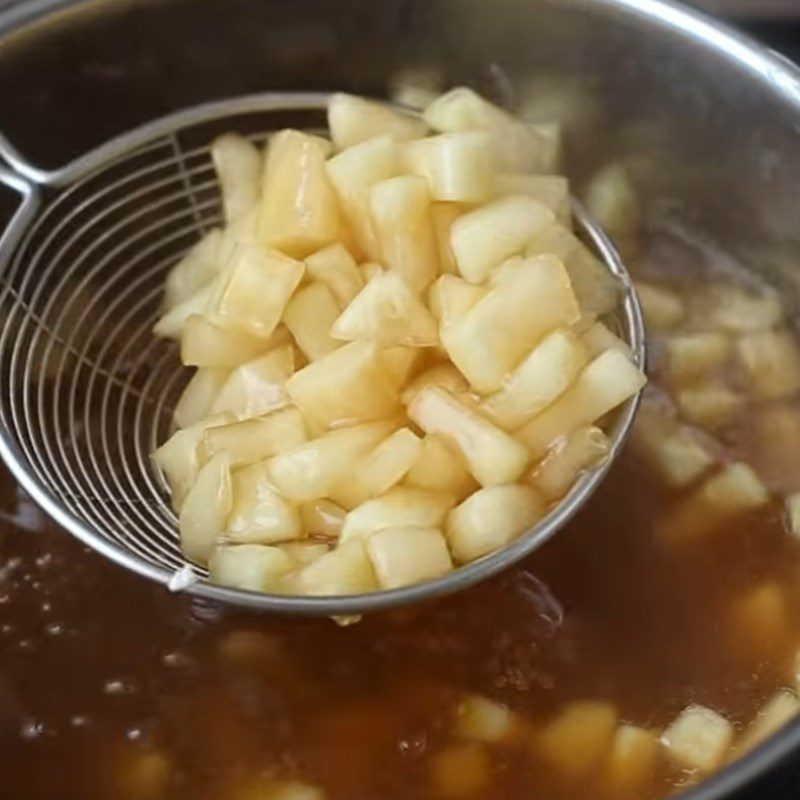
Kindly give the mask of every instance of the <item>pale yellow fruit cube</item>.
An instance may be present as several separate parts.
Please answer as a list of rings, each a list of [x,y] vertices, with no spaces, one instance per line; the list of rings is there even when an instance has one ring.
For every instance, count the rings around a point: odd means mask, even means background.
[[[612,162],[601,169],[593,176],[586,188],[584,199],[587,209],[596,222],[612,236],[622,238],[637,233],[641,218],[639,200],[627,169],[622,163]]]
[[[345,520],[341,536],[343,541],[355,538],[367,538],[383,528],[394,527],[425,527],[440,528],[443,524],[448,511],[454,506],[455,499],[449,494],[404,486],[397,486],[379,497],[368,500],[349,512]]]
[[[365,285],[365,280],[353,257],[344,245],[337,243],[328,246],[312,254],[305,259],[307,275],[314,279],[327,284],[341,308],[346,307]]]
[[[408,408],[408,416],[428,434],[440,434],[463,454],[470,472],[484,487],[513,482],[521,476],[529,462],[530,456],[525,447],[444,389],[431,386],[421,391]]]
[[[361,458],[347,478],[332,490],[331,498],[345,508],[352,509],[369,499],[383,494],[399,483],[418,458],[422,450],[422,441],[408,427],[399,429]]]
[[[269,462],[269,473],[273,482],[283,496],[292,501],[304,502],[326,497],[334,486],[345,478],[357,460],[389,435],[398,426],[392,421],[382,421],[336,429],[277,456]]]
[[[393,109],[382,103],[367,100],[358,96],[342,93],[335,93],[328,102],[328,125],[334,145],[338,151],[378,136],[386,135],[397,141],[406,141],[426,136],[427,124],[417,116]]]
[[[709,429],[716,429],[731,421],[744,407],[744,399],[741,394],[731,388],[718,379],[707,379],[700,383],[686,386],[677,391],[675,397],[683,417],[690,422]]]
[[[615,792],[636,793],[652,779],[658,767],[661,745],[656,734],[652,731],[629,724],[623,724],[618,727],[613,739],[612,745],[604,771],[604,782]]]
[[[766,505],[769,501],[769,493],[753,470],[745,464],[736,461],[709,478],[675,508],[661,526],[661,535],[665,540],[676,543],[684,543],[694,541],[723,528],[738,517]]]
[[[279,549],[292,559],[296,568],[302,568],[314,562],[324,555],[330,552],[331,548],[327,544],[304,541],[297,541],[277,545]]]
[[[606,350],[613,349],[617,350],[630,359],[633,355],[631,348],[624,340],[620,338],[614,333],[602,322],[597,321],[592,324],[584,331],[580,335],[580,341],[588,352],[590,357],[596,357]]]
[[[427,179],[433,200],[469,203],[481,203],[491,198],[494,186],[494,176],[491,149],[491,137],[487,132],[464,132],[443,134],[402,144],[402,159],[406,171]]]
[[[608,459],[610,451],[610,444],[604,431],[590,425],[576,429],[558,441],[541,461],[534,467],[529,478],[531,484],[549,501],[554,501],[566,495],[583,472],[598,467]]]
[[[243,419],[264,414],[288,404],[288,396],[284,385],[294,369],[294,352],[291,345],[287,344],[271,350],[263,356],[241,365],[233,370],[217,394],[211,406],[211,413],[229,412]]]
[[[680,325],[685,319],[687,315],[686,303],[678,293],[669,288],[648,283],[637,281],[635,286],[647,326],[655,330],[665,330],[672,329]]]
[[[223,230],[219,250],[219,261],[220,269],[228,263],[237,248],[243,245],[259,245],[258,232],[258,223],[260,208],[256,206],[228,223]]]
[[[180,428],[185,428],[202,420],[209,415],[211,406],[216,395],[228,377],[228,370],[204,369],[197,370],[185,387],[175,407],[173,417],[176,425]]]
[[[258,233],[261,240],[280,251],[297,258],[302,258],[339,239],[341,230],[339,203],[326,169],[326,154],[318,139],[296,130],[283,130],[271,138],[266,155],[263,178]]]
[[[576,701],[566,705],[558,715],[547,723],[535,738],[535,753],[561,776],[573,779],[587,774],[597,766],[610,750],[617,723],[617,711],[610,703],[595,701]]]
[[[392,384],[398,391],[410,381],[420,366],[427,351],[418,348],[403,346],[393,346],[379,350],[379,359],[381,364]]]
[[[456,87],[440,95],[425,108],[423,118],[428,125],[435,130],[443,132],[495,128],[516,123],[515,117],[488,101],[468,87]]]
[[[784,306],[778,293],[770,288],[754,291],[730,282],[721,282],[704,285],[692,294],[692,318],[699,326],[715,330],[722,330],[737,334],[767,330],[780,324],[784,317]]]
[[[526,254],[530,256],[549,254],[558,257],[564,264],[583,315],[603,316],[617,308],[621,295],[621,285],[608,269],[577,236],[562,224],[555,223],[540,232],[529,244],[526,249]]]
[[[215,548],[209,560],[209,578],[212,582],[233,588],[256,592],[265,592],[276,591],[280,585],[280,579],[295,567],[293,560],[279,548],[256,544],[240,544],[238,545],[221,545]]]
[[[211,554],[218,538],[226,529],[228,516],[232,506],[232,490],[230,465],[226,454],[220,453],[211,458],[198,472],[195,481],[189,490],[181,507],[179,521],[181,548],[187,558],[194,561],[205,563]]]
[[[500,390],[490,395],[482,402],[481,407],[488,417],[507,430],[515,430],[556,400],[575,380],[589,360],[588,352],[581,342],[568,328],[558,328],[540,341],[520,365],[507,377]]]
[[[665,339],[665,345],[668,369],[671,378],[678,383],[690,382],[712,369],[723,365],[731,352],[731,342],[727,335],[717,332],[698,332],[672,336]]]
[[[210,457],[219,452],[224,452],[228,454],[232,468],[243,466],[283,452],[307,441],[308,434],[302,414],[298,409],[290,407],[273,411],[265,415],[209,428],[204,431],[202,443],[202,452],[205,457]]]
[[[152,330],[154,335],[160,338],[179,339],[184,326],[187,319],[193,315],[202,315],[207,313],[213,304],[216,287],[216,280],[204,286],[189,297],[166,311],[154,325]]]
[[[226,536],[232,543],[247,543],[270,544],[290,541],[301,538],[303,534],[300,511],[281,496],[271,482],[268,463],[263,461],[234,471],[232,475],[232,505],[227,524]]]
[[[231,414],[221,414],[207,417],[192,425],[176,432],[152,454],[153,463],[163,472],[172,493],[173,508],[180,509],[187,494],[195,482],[199,470],[203,463],[200,452],[200,448],[204,431],[211,426],[227,424],[234,419]]]
[[[800,699],[794,691],[787,689],[780,689],[764,704],[736,745],[735,752],[737,756],[748,752],[774,735],[792,720],[800,713]]]
[[[341,343],[331,336],[331,330],[340,313],[340,308],[329,286],[320,282],[314,282],[296,292],[287,305],[283,316],[284,322],[302,351],[310,361],[321,358],[341,346]]]
[[[479,695],[472,694],[466,696],[458,706],[454,729],[455,735],[461,738],[494,743],[509,741],[515,736],[519,728],[519,721],[514,713],[506,706]]]
[[[447,798],[467,798],[482,794],[491,783],[492,773],[490,755],[484,745],[478,742],[460,742],[446,747],[430,756],[431,786],[436,795]]]
[[[753,660],[759,659],[767,662],[779,659],[782,655],[785,642],[793,636],[788,597],[785,588],[776,580],[768,580],[760,583],[747,590],[732,601],[728,617],[729,646],[732,651],[737,651],[747,658]]]
[[[441,330],[442,342],[452,361],[479,393],[498,391],[509,374],[540,339],[555,327],[573,324],[579,318],[579,309],[563,264],[555,257],[542,256],[523,261],[510,277],[498,285],[459,318]]]
[[[439,68],[430,66],[414,66],[395,71],[390,78],[390,97],[394,103],[409,108],[422,110],[441,93],[443,86],[443,77]]]
[[[690,705],[667,728],[660,739],[672,761],[681,767],[707,774],[712,772],[722,764],[733,741],[734,733],[733,725],[716,711],[700,705]]]
[[[164,308],[169,310],[187,300],[210,282],[221,268],[220,249],[222,234],[219,229],[215,228],[204,235],[170,271],[165,282]]]
[[[216,138],[211,144],[211,155],[221,192],[223,209],[225,220],[229,222],[245,214],[257,205],[261,197],[261,178],[263,166],[262,153],[254,144],[247,139],[234,133],[226,133]]]
[[[572,225],[572,215],[571,200],[568,180],[564,176],[552,175],[517,173],[507,173],[496,176],[495,189],[498,196],[515,195],[524,195],[540,202],[552,211],[557,222],[566,228],[571,229]]]
[[[794,395],[800,390],[800,353],[795,335],[787,330],[766,330],[746,334],[740,337],[736,344],[737,355],[746,377],[746,385],[750,394],[757,400],[772,400]]]
[[[318,787],[297,781],[275,780],[266,776],[235,783],[233,789],[225,793],[224,800],[325,800],[325,793]]]
[[[369,537],[366,543],[367,550],[381,589],[393,589],[437,578],[453,570],[453,565],[444,537],[439,529],[428,527],[403,526],[383,528]]]
[[[404,483],[413,487],[446,493],[460,500],[478,489],[479,485],[469,472],[462,456],[454,445],[449,445],[440,435],[426,435],[422,441],[422,452],[405,477]]]
[[[183,327],[180,342],[181,348],[180,357],[184,365],[220,369],[230,369],[258,357],[269,349],[269,340],[238,327],[223,327],[205,316],[194,314],[187,319]]]
[[[370,191],[370,208],[382,263],[402,276],[410,287],[417,292],[422,291],[436,276],[439,270],[438,253],[431,213],[431,193],[426,179],[415,175],[403,175],[385,180],[373,185]]]
[[[426,347],[438,344],[438,327],[436,321],[423,303],[398,273],[389,270],[372,279],[352,301],[335,321],[331,329],[331,335],[336,339],[347,341],[365,340],[375,342],[381,346],[402,345],[412,347]]]
[[[337,596],[359,594],[375,591],[379,588],[372,564],[368,556],[363,542],[359,539],[341,543],[334,549],[297,573],[292,583],[302,595]]]
[[[479,489],[451,511],[446,519],[445,530],[447,539],[454,557],[458,562],[465,563],[502,548],[533,527],[546,513],[546,504],[540,493],[530,486],[510,484]]]
[[[522,253],[526,246],[535,236],[553,223],[554,215],[545,205],[538,201],[522,195],[512,195],[495,200],[479,208],[462,215],[452,223],[450,234],[451,244],[460,274],[470,283],[481,284],[486,280],[490,272],[510,256]]]
[[[373,278],[383,273],[385,270],[380,264],[372,262],[368,262],[363,264],[359,265],[358,269],[361,275],[364,284],[368,283]]]
[[[404,405],[409,405],[423,389],[429,386],[440,386],[455,395],[459,395],[468,391],[469,387],[465,379],[451,363],[443,363],[432,367],[420,374],[411,381],[401,395],[401,400]]]
[[[240,245],[235,250],[230,260],[215,282],[210,311],[224,326],[237,326],[263,337],[270,336],[280,321],[287,303],[303,277],[305,265],[279,252],[257,245]]]
[[[428,292],[428,304],[433,315],[440,323],[441,328],[447,327],[469,310],[480,300],[488,294],[488,290],[484,287],[471,285],[456,275],[445,274],[439,277],[431,286]]]
[[[435,202],[431,204],[431,217],[438,254],[439,267],[442,272],[455,275],[459,272],[450,239],[450,233],[453,222],[466,210],[465,206],[459,203]]]
[[[386,418],[397,412],[399,397],[381,362],[377,348],[370,342],[357,341],[346,345],[313,362],[297,372],[288,380],[286,387],[288,394],[307,415],[324,427],[345,423],[364,422]]]
[[[399,174],[399,154],[398,147],[391,137],[385,135],[366,140],[343,151],[327,161],[327,168],[330,179],[338,195],[342,209],[363,255],[368,259],[379,261],[381,254],[373,224],[369,206],[371,186]]]
[[[348,511],[327,498],[320,498],[302,504],[301,511],[304,531],[307,536],[322,536],[332,538],[339,538]]]
[[[593,360],[580,374],[571,386],[553,403],[519,430],[517,434],[530,450],[534,458],[541,457],[556,439],[582,426],[589,425],[636,394],[646,382],[646,378],[636,366],[617,350],[608,350]]]

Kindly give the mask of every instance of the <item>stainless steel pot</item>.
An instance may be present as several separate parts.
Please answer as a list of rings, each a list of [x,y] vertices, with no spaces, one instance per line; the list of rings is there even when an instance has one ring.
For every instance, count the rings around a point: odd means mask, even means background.
[[[665,0],[413,0],[292,0],[30,0],[12,5],[0,15],[0,128],[35,164],[56,166],[115,134],[167,112],[213,99],[267,89],[316,90],[340,89],[383,95],[397,69],[439,70],[447,84],[468,82],[494,94],[512,94],[527,84],[542,105],[559,101],[569,120],[570,173],[580,181],[610,157],[625,159],[634,174],[650,220],[667,214],[716,239],[779,287],[795,309],[800,297],[800,227],[797,222],[800,205],[800,72],[785,60],[703,16]],[[800,748],[800,719],[744,759],[684,796],[688,800],[709,800],[726,797]],[[10,213],[16,198],[0,193],[0,214]]]

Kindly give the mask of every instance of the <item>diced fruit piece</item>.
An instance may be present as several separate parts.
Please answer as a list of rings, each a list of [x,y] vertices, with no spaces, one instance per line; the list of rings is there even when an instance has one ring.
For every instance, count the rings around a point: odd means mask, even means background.
[[[271,482],[269,474],[269,466],[267,462],[258,462],[234,472],[232,476],[232,494],[233,500],[226,533],[227,537],[234,543],[250,543],[269,544],[289,541],[300,538],[303,534],[300,511],[280,496]]]
[[[800,700],[795,692],[787,689],[781,689],[772,696],[759,711],[757,715],[743,735],[735,748],[737,755],[750,751],[776,733],[800,713]]]
[[[541,203],[528,197],[518,195],[501,198],[462,215],[452,223],[450,239],[460,274],[469,282],[475,284],[483,283],[491,271],[509,257],[522,252],[527,244],[541,231],[550,225],[554,219],[552,212]]]
[[[227,520],[232,504],[232,495],[230,465],[226,454],[219,453],[207,462],[200,470],[181,507],[179,525],[182,552],[193,561],[206,562],[213,550],[217,538],[225,531]]]
[[[354,538],[366,538],[385,528],[416,527],[441,528],[448,512],[454,505],[454,498],[446,493],[429,491],[410,487],[400,486],[390,490],[383,495],[365,502],[348,513],[342,531],[342,541]]]
[[[606,350],[611,349],[617,350],[630,359],[633,355],[631,349],[627,343],[617,336],[602,322],[595,322],[580,335],[580,341],[589,353],[590,357],[594,357]]]
[[[104,764],[103,774],[108,777],[102,784],[104,789],[120,800],[163,800],[167,797],[174,775],[174,769],[170,759],[163,753],[149,745],[133,744],[126,743],[120,747],[105,747],[103,756]]]
[[[305,259],[307,272],[310,277],[329,286],[340,307],[346,307],[363,287],[365,282],[355,260],[348,250],[340,242],[328,246],[312,254]]]
[[[229,414],[222,414],[202,419],[201,421],[174,433],[170,439],[156,450],[152,455],[154,463],[163,471],[171,490],[173,505],[176,509],[180,509],[187,494],[195,482],[199,470],[202,465],[199,450],[204,431],[211,426],[227,424],[234,418]]]
[[[397,410],[398,404],[397,394],[381,363],[379,352],[371,342],[352,342],[313,362],[294,374],[285,385],[288,393],[304,412],[325,428],[337,423],[365,422],[389,417]]]
[[[300,348],[310,361],[316,360],[338,348],[341,344],[331,336],[331,329],[340,314],[339,306],[330,288],[325,283],[315,282],[297,291],[287,305],[284,315],[284,321]]]
[[[550,254],[559,258],[564,264],[570,279],[571,284],[583,314],[601,316],[610,312],[616,307],[621,294],[621,285],[604,264],[566,226],[555,223],[540,232],[530,243],[526,250],[527,255],[532,256]]]
[[[531,484],[549,501],[557,500],[567,494],[581,473],[605,463],[609,455],[610,445],[607,437],[601,429],[592,426],[580,427],[556,442],[544,458],[533,469],[530,478]]]
[[[457,274],[458,270],[450,239],[450,233],[453,222],[464,212],[465,207],[459,203],[435,202],[431,204],[431,217],[438,254],[438,260],[441,271],[445,273]]]
[[[592,178],[585,190],[585,201],[587,209],[596,222],[612,236],[622,238],[634,234],[637,230],[640,222],[639,201],[627,170],[624,164],[613,162],[600,169]]]
[[[645,376],[626,357],[616,350],[610,350],[601,354],[586,367],[567,391],[547,408],[518,431],[518,436],[530,449],[534,458],[541,456],[558,437],[569,433],[579,427],[592,424],[605,414],[636,394],[645,383]]]
[[[469,387],[465,379],[451,363],[443,363],[432,367],[419,375],[411,381],[401,395],[401,401],[406,405],[410,404],[423,389],[429,386],[440,386],[455,395],[467,392]]]
[[[738,357],[747,378],[746,387],[756,400],[772,400],[796,394],[800,388],[800,355],[795,337],[791,332],[767,330],[744,334],[737,342],[736,346]]]
[[[480,203],[490,198],[493,193],[493,173],[490,149],[491,137],[486,132],[465,132],[444,134],[409,142],[402,146],[402,159],[408,172],[426,178],[429,184],[432,198],[437,201],[451,201],[467,203]]]
[[[368,259],[380,260],[380,251],[369,208],[370,190],[374,184],[397,175],[399,170],[399,157],[396,143],[388,136],[379,136],[350,147],[327,161],[328,174],[338,195],[341,206],[353,231],[358,245]]]
[[[454,446],[449,445],[441,436],[435,434],[425,436],[422,441],[422,451],[418,459],[406,475],[404,482],[409,486],[447,493],[460,500],[475,491],[479,485],[470,474],[462,457]]]
[[[524,195],[540,202],[552,211],[559,224],[567,228],[572,228],[572,211],[568,180],[564,176],[521,173],[507,173],[496,176],[495,188],[498,195]]]
[[[257,592],[275,591],[280,586],[280,579],[289,572],[295,565],[294,561],[279,548],[256,544],[240,544],[236,545],[222,545],[215,548],[209,560],[209,577],[213,582],[234,588]]]
[[[733,740],[734,730],[730,722],[715,711],[700,705],[690,705],[668,726],[660,740],[666,748],[672,760],[681,767],[707,774],[713,771],[722,763]]]
[[[383,421],[337,429],[277,456],[269,464],[269,475],[282,495],[291,501],[304,502],[326,497],[334,486],[346,477],[355,461],[389,435],[396,426],[393,422]]]
[[[291,558],[296,567],[302,568],[316,561],[316,560],[330,552],[330,548],[327,544],[304,541],[290,542],[278,545],[279,549]]]
[[[483,411],[494,421],[506,430],[514,430],[539,413],[561,395],[575,380],[588,361],[587,350],[569,329],[559,328],[550,333],[536,346],[515,371],[508,376],[501,389],[485,399],[481,405]]]
[[[346,508],[351,509],[363,503],[369,499],[383,494],[399,483],[418,458],[422,450],[421,440],[408,428],[404,427],[396,431],[361,459],[343,482],[332,490],[331,498]]]
[[[240,245],[235,250],[230,260],[215,282],[210,312],[226,326],[237,326],[263,337],[268,337],[279,323],[285,307],[304,274],[304,265],[275,250],[271,250],[258,245]]]
[[[694,541],[722,527],[739,516],[765,505],[770,499],[764,486],[750,467],[742,463],[732,463],[708,479],[676,508],[662,526],[662,534],[668,541],[681,542]]]
[[[356,539],[351,541],[343,542],[334,549],[297,573],[293,582],[304,595],[335,596],[358,594],[378,590],[378,584],[372,565],[362,541]]]
[[[380,362],[390,380],[397,390],[406,385],[419,366],[425,351],[418,348],[403,346],[393,346],[380,350],[379,355]]]
[[[653,732],[633,725],[624,724],[619,726],[614,736],[611,749],[605,771],[605,782],[616,792],[637,792],[651,780],[656,770],[661,747],[657,737]]]
[[[452,553],[457,561],[465,563],[504,547],[534,525],[545,514],[546,505],[541,495],[532,487],[520,485],[503,485],[479,489],[451,511],[446,520],[446,534]]]
[[[441,275],[432,285],[428,293],[428,302],[432,313],[444,329],[470,309],[489,292],[486,288],[472,285],[455,275]]]
[[[373,278],[353,300],[335,321],[330,333],[334,338],[347,341],[362,340],[374,341],[383,346],[392,345],[401,345],[418,347],[431,346],[438,343],[438,331],[436,321],[422,302],[412,291],[399,274],[389,271]]]
[[[678,382],[691,381],[712,368],[720,366],[727,358],[730,351],[730,340],[726,335],[716,332],[700,332],[669,337],[665,341],[668,368],[671,377]]]
[[[228,263],[236,249],[242,245],[256,245],[260,243],[257,234],[260,208],[257,206],[228,223],[223,230],[220,243],[218,260],[220,269]]]
[[[394,110],[385,104],[371,101],[345,93],[336,93],[330,99],[328,105],[328,124],[333,142],[338,151],[378,136],[387,135],[396,141],[406,141],[422,137],[427,133],[427,126],[424,121],[413,115]]]
[[[737,432],[742,436],[742,445],[748,456],[748,461],[769,487],[782,493],[791,493],[800,489],[800,411],[800,406],[795,400],[764,404],[748,410],[746,424],[740,425]]]
[[[284,385],[294,369],[294,353],[291,346],[287,344],[274,349],[263,356],[241,365],[232,371],[215,398],[211,408],[212,413],[229,412],[242,419],[264,414],[286,405],[289,401]]]
[[[485,131],[489,136],[488,148],[494,165],[502,171],[543,172],[545,167],[552,166],[552,145],[539,129],[521,122],[507,112],[490,103],[467,87],[458,87],[435,99],[425,110],[424,118],[431,127],[439,131]]]
[[[369,262],[359,265],[358,269],[364,284],[368,283],[371,279],[384,272],[384,268],[378,263]]]
[[[685,320],[687,311],[684,301],[675,291],[665,287],[637,281],[635,286],[647,326],[656,330],[663,330],[675,328]]]
[[[731,649],[739,651],[745,657],[752,660],[758,659],[765,661],[777,660],[782,652],[784,643],[792,636],[792,627],[786,591],[777,580],[759,583],[734,600],[730,610],[728,624],[730,635]]]
[[[441,331],[442,341],[451,359],[476,390],[483,393],[499,390],[506,377],[538,341],[551,330],[560,325],[570,325],[578,319],[579,310],[564,266],[554,257],[542,256],[520,262],[513,275],[497,286],[465,313]]]
[[[262,155],[258,148],[244,137],[229,132],[216,138],[211,146],[211,154],[221,191],[224,215],[227,222],[240,217],[256,206],[260,199],[261,189]]]
[[[780,298],[774,290],[751,291],[729,282],[725,283],[708,284],[692,294],[692,316],[700,326],[715,330],[723,330],[733,333],[746,333],[767,330],[776,326],[783,320],[784,312]]]
[[[228,454],[232,468],[247,465],[278,454],[301,444],[307,440],[308,436],[304,420],[299,410],[291,407],[276,410],[262,416],[206,429],[203,435],[202,449],[207,458],[222,451]]]
[[[301,510],[304,532],[309,536],[315,535],[335,538],[339,537],[346,517],[347,511],[343,508],[329,499],[322,498],[302,504]]]
[[[536,737],[537,753],[555,770],[563,776],[574,778],[588,773],[596,766],[610,749],[617,722],[617,712],[611,704],[597,701],[579,701],[567,704],[560,713],[545,726]]]
[[[514,713],[507,707],[479,695],[468,695],[458,706],[454,733],[461,738],[487,742],[500,742],[507,741],[514,736],[518,728],[518,722]]]
[[[676,400],[684,418],[688,421],[706,428],[715,429],[730,421],[742,407],[744,402],[741,395],[721,382],[706,380],[702,384],[687,386],[676,393]]]
[[[464,798],[481,794],[491,783],[491,770],[490,757],[484,745],[478,742],[463,742],[451,745],[431,755],[430,764],[432,788],[436,795],[448,798]]]
[[[324,246],[338,240],[341,228],[338,202],[326,169],[326,154],[318,139],[296,130],[283,130],[271,138],[265,159],[258,233],[260,238],[272,247],[294,257],[303,258]]]
[[[451,571],[453,567],[449,552],[442,532],[436,528],[408,526],[404,527],[389,527],[381,529],[368,538],[366,546],[381,589],[392,589],[437,578]]]
[[[432,222],[430,189],[425,178],[413,175],[405,175],[384,180],[373,185],[370,192],[370,208],[382,263],[399,274],[414,291],[422,291],[438,274],[438,251]]]
[[[162,338],[179,339],[185,323],[190,316],[197,314],[206,314],[213,300],[215,286],[213,282],[204,286],[192,295],[166,311],[153,326],[153,334],[157,337]]]
[[[420,392],[408,408],[408,416],[428,434],[441,434],[463,454],[470,472],[483,486],[490,486],[513,482],[521,476],[530,459],[528,452],[521,444],[441,387],[430,386]]]
[[[186,320],[181,335],[181,360],[184,365],[220,369],[230,369],[257,357],[268,349],[269,345],[267,340],[242,328],[234,327],[227,328],[217,324],[205,316],[194,314]]]
[[[220,255],[220,245],[222,237],[220,230],[215,228],[205,234],[171,270],[166,280],[164,307],[169,310],[189,299],[212,280],[221,266]]]
[[[390,95],[393,102],[409,108],[422,109],[435,99],[442,90],[442,76],[440,70],[435,67],[410,67],[394,72],[390,80],[391,91]]]
[[[325,793],[317,787],[296,781],[279,781],[269,778],[260,777],[256,779],[250,779],[234,784],[234,791],[224,795],[224,800],[325,800]]]
[[[796,492],[786,498],[786,508],[788,525],[788,529],[793,537],[800,539],[800,492]]]
[[[209,415],[214,398],[227,378],[228,374],[227,370],[205,369],[198,369],[185,387],[175,408],[173,417],[178,428],[184,428],[199,422]]]

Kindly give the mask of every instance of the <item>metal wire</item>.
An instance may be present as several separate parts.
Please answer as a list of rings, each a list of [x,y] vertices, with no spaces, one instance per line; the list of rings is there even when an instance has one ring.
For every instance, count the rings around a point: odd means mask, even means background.
[[[0,170],[0,181],[21,192],[26,202],[3,234],[0,304],[0,453],[26,488],[66,528],[98,551],[131,569],[163,583],[184,564],[165,480],[153,467],[149,453],[171,433],[173,407],[191,373],[180,366],[176,345],[152,337],[167,272],[205,231],[221,223],[221,209],[208,144],[222,124],[238,130],[244,121],[254,140],[262,142],[272,129],[290,124],[316,129],[324,115],[325,95],[267,94],[214,103],[180,112],[123,135],[58,170],[46,173],[29,165],[0,136],[0,156],[17,171]],[[601,479],[604,467],[582,477],[567,498],[535,529],[505,550],[422,586],[347,598],[287,598],[225,589],[206,583],[204,567],[193,565],[201,581],[188,590],[202,597],[254,607],[301,613],[350,614],[409,602],[461,588],[502,569],[546,540],[579,508]],[[574,212],[586,235],[610,269],[622,279],[626,292],[616,325],[643,364],[643,331],[640,313],[629,279],[612,246],[578,205]],[[635,411],[635,400],[622,411],[610,433],[613,456],[619,451]]]

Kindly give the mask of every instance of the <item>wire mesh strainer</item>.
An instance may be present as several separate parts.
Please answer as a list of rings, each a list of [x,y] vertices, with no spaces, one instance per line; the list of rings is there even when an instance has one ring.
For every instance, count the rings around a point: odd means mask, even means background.
[[[56,171],[42,171],[31,165],[0,135],[1,181],[21,195],[21,205],[0,238],[0,411],[2,456],[20,482],[57,522],[98,552],[148,578],[167,584],[176,570],[185,566],[166,484],[148,455],[172,433],[172,409],[191,373],[180,365],[177,345],[151,336],[167,272],[205,231],[222,223],[221,205],[208,145],[220,131],[235,130],[262,142],[270,131],[289,126],[315,130],[324,128],[327,94],[273,93],[246,96],[198,106],[149,123],[104,144]],[[343,598],[295,598],[233,590],[209,584],[203,566],[192,565],[200,580],[186,590],[204,598],[263,609],[314,614],[351,614],[407,603],[460,589],[503,569],[543,543],[571,517],[595,489],[621,447],[639,402],[634,398],[619,412],[609,433],[613,451],[607,464],[583,475],[567,497],[540,524],[509,547],[439,579],[407,588]],[[632,347],[637,365],[644,365],[644,338],[640,311],[628,276],[609,240],[576,203],[575,212],[581,233],[623,283],[625,293],[616,320],[610,321]]]

